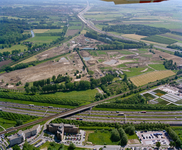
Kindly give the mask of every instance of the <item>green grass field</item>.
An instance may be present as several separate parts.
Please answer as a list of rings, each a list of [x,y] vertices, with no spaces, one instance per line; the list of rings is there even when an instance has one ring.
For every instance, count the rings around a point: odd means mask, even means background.
[[[22,45],[18,44],[20,45],[15,45],[10,48],[8,48],[0,49],[1,54],[2,53],[7,51],[12,52],[12,50],[17,50],[21,49],[19,50],[24,51],[25,48],[27,51],[28,48],[24,45]]]
[[[129,72],[125,71],[125,74],[129,77],[138,76],[136,75],[141,75],[141,74],[153,71],[151,68],[148,68],[148,70],[144,72],[140,72],[146,69],[148,67],[139,67],[137,68],[129,68],[127,69],[131,71]]]
[[[122,54],[127,54],[125,55],[130,54],[135,54],[129,51],[123,50],[118,51]],[[113,51],[114,51],[114,50],[113,49]]]
[[[49,43],[59,38],[59,36],[37,36],[33,38],[31,38],[25,41],[33,42],[35,44],[40,45],[44,43]]]
[[[87,51],[91,54],[90,55],[94,56],[98,56],[97,55],[96,51]]]
[[[106,55],[107,53],[102,51],[98,51],[96,52],[100,55]]]
[[[55,147],[51,146],[50,143],[51,142],[47,142],[43,144],[40,148],[41,149],[46,149],[47,148],[48,150],[48,147],[51,147],[51,150],[59,150],[57,149],[62,150],[69,150],[68,147],[69,146],[64,145],[64,148],[58,149],[60,148],[60,144],[57,144],[56,142]],[[89,150],[91,149],[81,148],[76,148],[73,150]]]
[[[111,133],[112,132],[108,131],[105,130],[104,132],[100,131],[97,131],[97,133],[90,133],[88,139],[89,142],[91,142],[96,145],[105,145],[103,144],[112,145],[118,145],[118,142],[112,142],[110,138],[111,137]]]
[[[0,125],[6,129],[12,127],[14,127],[16,125],[16,121],[7,120],[7,119],[0,118]],[[3,130],[0,126],[0,131],[4,131]]]
[[[104,62],[106,60],[102,59],[98,59],[99,62]]]
[[[79,30],[83,27],[81,26],[71,26],[70,25],[69,30]]]
[[[149,66],[156,70],[167,70],[164,66],[163,64],[149,64]]]
[[[34,102],[30,101],[24,101],[20,100],[8,99],[1,98],[1,101],[6,102],[16,103],[23,104],[28,104],[26,105],[33,104],[39,106],[50,106],[64,108],[71,108],[69,109],[74,108],[74,106],[64,105],[55,104],[47,103]]]
[[[43,33],[53,33],[62,32],[62,29],[51,29],[45,32]]]
[[[177,134],[182,141],[182,126],[175,126],[177,127],[172,127],[172,128]]]
[[[166,101],[160,98],[159,98],[155,101],[158,101],[158,104],[165,105],[169,103],[169,102]]]
[[[149,36],[145,38],[142,38],[142,40],[145,40],[159,43],[166,44],[173,44],[177,42],[178,42],[178,41],[170,39],[165,37],[155,35],[153,36]]]
[[[45,95],[53,97],[58,97],[70,99],[74,100],[81,101],[85,104],[87,104],[89,102],[94,100],[96,93],[97,93],[99,92],[95,89],[91,90],[91,89],[84,91],[80,91],[64,92],[57,92],[53,94],[42,94]]]

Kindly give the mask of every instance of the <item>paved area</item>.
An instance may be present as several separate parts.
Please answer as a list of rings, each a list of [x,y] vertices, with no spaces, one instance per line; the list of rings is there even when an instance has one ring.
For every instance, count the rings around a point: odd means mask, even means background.
[[[148,131],[146,132],[140,131],[136,133],[138,137],[141,141],[142,144],[145,145],[156,145],[156,142],[160,142],[162,146],[163,145],[169,146],[170,141],[168,136],[166,132],[160,131]]]

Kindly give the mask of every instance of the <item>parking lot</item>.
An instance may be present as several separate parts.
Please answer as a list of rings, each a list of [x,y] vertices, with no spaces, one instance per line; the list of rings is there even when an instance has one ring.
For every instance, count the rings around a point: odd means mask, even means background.
[[[170,142],[167,132],[163,131],[139,131],[136,133],[138,137],[143,145],[156,145],[156,142],[160,142],[162,146],[163,145],[169,145]]]
[[[77,145],[82,145],[82,144],[85,140],[85,133],[86,135],[85,131],[81,130],[80,130],[79,134],[66,134],[65,132],[64,139],[62,142],[62,143],[67,144],[73,143]]]

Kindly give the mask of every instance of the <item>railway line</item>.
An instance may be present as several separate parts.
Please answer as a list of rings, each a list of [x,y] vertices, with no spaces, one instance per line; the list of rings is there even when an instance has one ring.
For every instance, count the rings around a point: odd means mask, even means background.
[[[16,127],[12,128],[8,130],[8,129],[5,131],[0,132],[0,135],[3,134],[15,131],[20,129],[26,127],[42,122],[53,119],[54,118],[61,118],[71,115],[78,113],[82,111],[87,110],[95,106],[108,100],[116,98],[123,95],[124,94],[126,94],[130,92],[130,91],[123,93],[113,96],[110,97],[96,102],[83,106],[81,106],[77,108],[61,112],[61,113],[56,114],[46,117],[43,118],[29,123]],[[157,82],[151,83],[150,82],[149,86],[152,85],[154,85],[160,81],[155,81]],[[147,87],[147,85],[144,86],[140,88],[143,89]],[[175,77],[173,76],[171,77],[168,78],[171,79]],[[182,74],[179,74],[181,75],[177,75],[180,76],[182,75]],[[176,124],[174,121],[174,125]],[[182,124],[181,122],[180,124]]]

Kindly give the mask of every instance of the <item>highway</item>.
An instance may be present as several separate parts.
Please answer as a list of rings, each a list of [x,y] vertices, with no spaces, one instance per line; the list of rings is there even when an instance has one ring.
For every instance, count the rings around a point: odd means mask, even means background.
[[[0,132],[0,135],[3,134],[17,130],[21,129],[22,128],[27,127],[32,125],[37,124],[41,122],[42,122],[53,119],[57,118],[61,118],[66,117],[70,115],[76,114],[77,113],[81,113],[79,112],[84,111],[93,107],[99,104],[111,99],[116,98],[123,95],[124,94],[126,94],[130,92],[130,91],[123,93],[113,96],[110,97],[96,102],[83,106],[81,106],[77,108],[65,111],[64,113],[64,111],[60,113],[56,114],[46,117],[43,118],[29,123],[19,126],[15,127],[5,131]],[[154,85],[160,81],[156,81],[156,82],[149,84],[149,86],[152,85]],[[142,88],[142,89],[147,87],[148,86],[144,86],[140,88]],[[170,79],[174,78],[175,77],[170,77]],[[182,74],[178,75],[178,76],[182,76],[180,75]],[[175,122],[172,123],[175,124]]]
[[[133,41],[136,42],[140,42],[137,40],[135,40],[120,36],[110,33],[103,31],[102,31],[96,27],[95,27],[94,23],[93,23],[90,21],[85,19],[83,15],[90,9],[91,9],[91,5],[90,7],[88,0],[87,2],[87,7],[77,15],[83,23],[87,25],[87,27],[88,27],[97,32],[101,34],[106,34],[106,35],[122,39],[127,40]],[[180,53],[180,50],[178,50],[167,48],[161,46],[155,45],[153,45],[153,47],[158,48],[164,50],[170,51],[172,52],[179,51]],[[148,45],[151,45],[147,43],[145,43]]]

